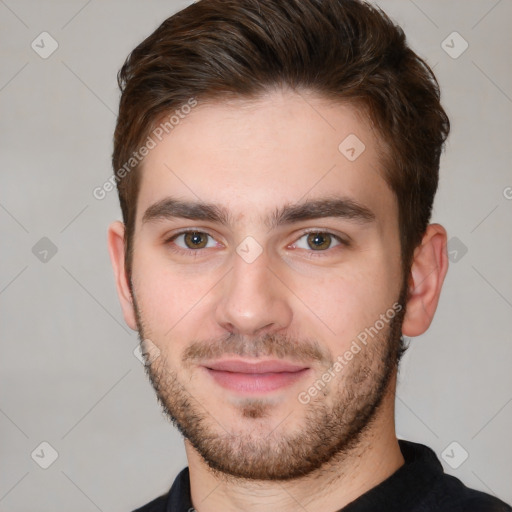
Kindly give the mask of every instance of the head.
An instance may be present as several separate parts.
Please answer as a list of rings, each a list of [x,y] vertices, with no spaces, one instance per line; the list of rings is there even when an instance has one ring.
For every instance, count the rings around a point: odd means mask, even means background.
[[[160,354],[146,367],[162,405],[193,447],[211,467],[236,476],[261,479],[292,478],[313,472],[357,444],[389,403],[403,346],[402,335],[415,336],[429,328],[446,270],[445,231],[429,222],[438,180],[440,154],[450,125],[439,101],[439,89],[431,69],[406,44],[404,33],[377,8],[356,0],[202,0],[173,15],[131,53],[118,76],[122,93],[114,141],[113,163],[124,221],[110,227],[109,244],[125,319]],[[258,377],[249,390],[246,376],[236,381],[222,366],[227,359],[230,364],[289,364],[269,377]]]

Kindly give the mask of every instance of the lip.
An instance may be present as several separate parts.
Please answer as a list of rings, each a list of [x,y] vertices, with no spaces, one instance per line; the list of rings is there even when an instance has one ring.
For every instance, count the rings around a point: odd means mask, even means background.
[[[203,365],[209,369],[217,371],[221,371],[237,373],[252,374],[278,373],[285,372],[296,372],[308,368],[304,365],[296,364],[282,360],[260,360],[252,362],[238,359],[226,359],[211,362]]]
[[[252,362],[251,361],[236,359],[225,359],[205,363],[202,365],[215,382],[225,389],[240,393],[265,393],[284,388],[292,384],[304,376],[309,371],[309,367],[302,364],[296,364],[288,361],[280,360],[260,360]]]

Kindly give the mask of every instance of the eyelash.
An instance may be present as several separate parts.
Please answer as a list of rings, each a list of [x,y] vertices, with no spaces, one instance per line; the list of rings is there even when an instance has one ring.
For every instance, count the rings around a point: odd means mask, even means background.
[[[173,252],[191,257],[198,257],[205,248],[201,249],[184,249],[171,243],[177,238],[182,235],[195,232],[203,234],[215,240],[215,238],[207,232],[196,229],[187,229],[175,233],[165,240],[165,244],[170,246]],[[311,229],[303,232],[291,245],[297,243],[300,239],[306,235],[313,233],[321,234],[330,236],[342,246],[348,247],[350,246],[350,242],[329,231],[324,231],[317,229]],[[334,248],[330,248],[322,251],[306,250],[308,254],[308,258],[322,257],[326,253],[339,246],[335,246]]]
[[[312,233],[315,234],[329,235],[335,241],[339,242],[339,246],[331,247],[325,250],[317,250],[319,251],[302,249],[300,250],[306,251],[307,257],[308,258],[324,257],[337,248],[342,246],[346,248],[350,246],[350,242],[336,234],[329,231],[322,230],[316,229],[310,229],[302,232],[301,234],[291,245],[295,244],[302,238],[307,235]]]
[[[204,234],[213,239],[215,238],[205,231],[201,231],[197,229],[188,229],[177,232],[165,240],[165,245],[169,245],[171,251],[178,254],[183,255],[194,258],[199,256],[202,251],[201,249],[184,249],[172,243],[175,239],[182,235],[189,233],[195,233],[193,232]]]

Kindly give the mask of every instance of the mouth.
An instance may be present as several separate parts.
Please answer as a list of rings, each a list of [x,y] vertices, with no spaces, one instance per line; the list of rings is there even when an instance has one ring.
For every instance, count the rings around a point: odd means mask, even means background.
[[[258,360],[224,359],[205,363],[202,366],[214,381],[223,388],[240,393],[257,394],[266,393],[287,387],[301,379],[309,372],[310,368],[302,364],[297,364],[282,360]]]

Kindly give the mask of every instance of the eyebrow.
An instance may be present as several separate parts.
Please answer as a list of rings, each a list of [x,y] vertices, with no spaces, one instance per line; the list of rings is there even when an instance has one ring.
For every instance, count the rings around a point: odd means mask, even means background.
[[[376,216],[369,208],[350,198],[338,197],[330,197],[304,201],[300,203],[285,205],[274,210],[269,216],[264,219],[265,225],[270,229],[274,229],[279,226],[296,223],[302,221],[328,217],[341,218],[363,224],[375,221]],[[170,197],[166,197],[147,208],[142,219],[142,224],[163,220],[177,218],[182,218],[199,221],[208,221],[228,226],[234,225],[231,214],[225,207],[200,201],[186,201]]]

